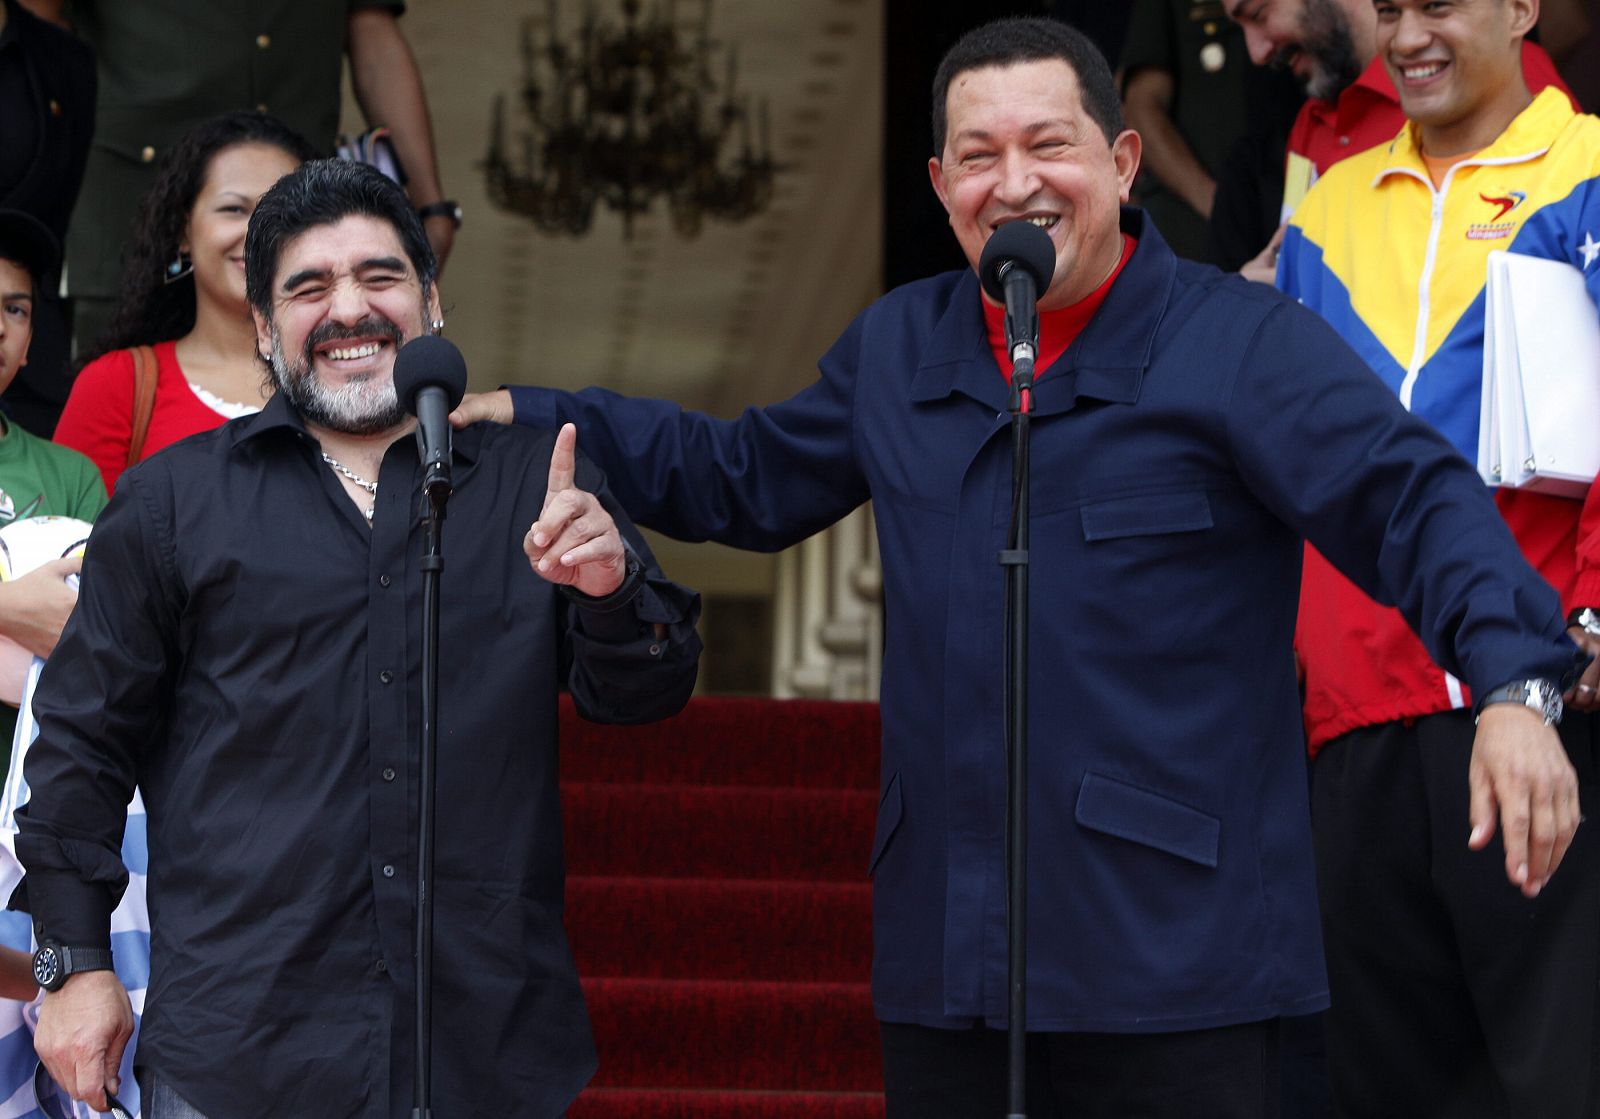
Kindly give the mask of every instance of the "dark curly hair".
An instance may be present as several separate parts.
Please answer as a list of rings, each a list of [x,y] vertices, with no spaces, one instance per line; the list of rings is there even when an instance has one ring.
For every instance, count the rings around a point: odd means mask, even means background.
[[[257,143],[276,147],[303,163],[321,154],[309,141],[274,116],[256,111],[239,111],[215,117],[198,124],[183,135],[162,160],[155,183],[142,200],[135,235],[123,254],[122,294],[109,325],[81,364],[114,350],[181,338],[194,328],[197,298],[192,277],[165,284],[166,267],[174,260],[212,159],[223,150],[240,144]]]

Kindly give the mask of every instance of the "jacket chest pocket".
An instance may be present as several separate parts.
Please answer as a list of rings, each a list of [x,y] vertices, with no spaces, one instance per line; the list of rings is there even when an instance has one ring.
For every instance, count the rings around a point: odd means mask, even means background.
[[[1214,525],[1209,497],[1203,490],[1177,493],[1146,494],[1085,504],[1080,511],[1084,541],[1091,543],[1133,537],[1200,532],[1211,529]]]
[[[1111,627],[1103,632],[1124,632],[1142,616],[1177,617],[1192,609],[1206,579],[1216,577],[1221,543],[1211,496],[1203,489],[1131,495],[1087,502],[1062,519],[1061,554],[1039,557],[1044,564],[1061,563],[1091,590],[1082,600],[1090,624]]]

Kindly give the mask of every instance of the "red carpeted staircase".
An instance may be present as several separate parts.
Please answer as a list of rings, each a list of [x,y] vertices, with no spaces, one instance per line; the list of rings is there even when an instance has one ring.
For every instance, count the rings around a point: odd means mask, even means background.
[[[578,720],[564,697],[561,730],[567,868],[567,926],[585,988],[599,1053],[599,1074],[569,1112],[569,1119],[882,1119],[879,1039],[869,1000],[870,886],[865,874],[877,803],[878,712],[875,704],[728,698],[697,698],[675,719],[638,729],[600,727]]]

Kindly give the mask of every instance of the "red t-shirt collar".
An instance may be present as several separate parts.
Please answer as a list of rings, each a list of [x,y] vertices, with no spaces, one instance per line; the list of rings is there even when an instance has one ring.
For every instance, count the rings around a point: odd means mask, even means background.
[[[1038,378],[1059,359],[1087,325],[1101,305],[1135,249],[1137,240],[1124,232],[1122,256],[1109,276],[1092,292],[1081,300],[1066,307],[1041,312],[1039,345],[1035,365]],[[988,340],[1000,371],[1009,385],[1012,365],[1005,337],[1005,309],[980,296]]]

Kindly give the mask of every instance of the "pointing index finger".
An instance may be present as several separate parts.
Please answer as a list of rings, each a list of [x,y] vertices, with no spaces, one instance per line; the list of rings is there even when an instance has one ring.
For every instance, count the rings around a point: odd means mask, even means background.
[[[547,494],[547,501],[550,496],[572,488],[575,480],[575,464],[576,430],[572,423],[566,423],[561,427],[551,456]]]

